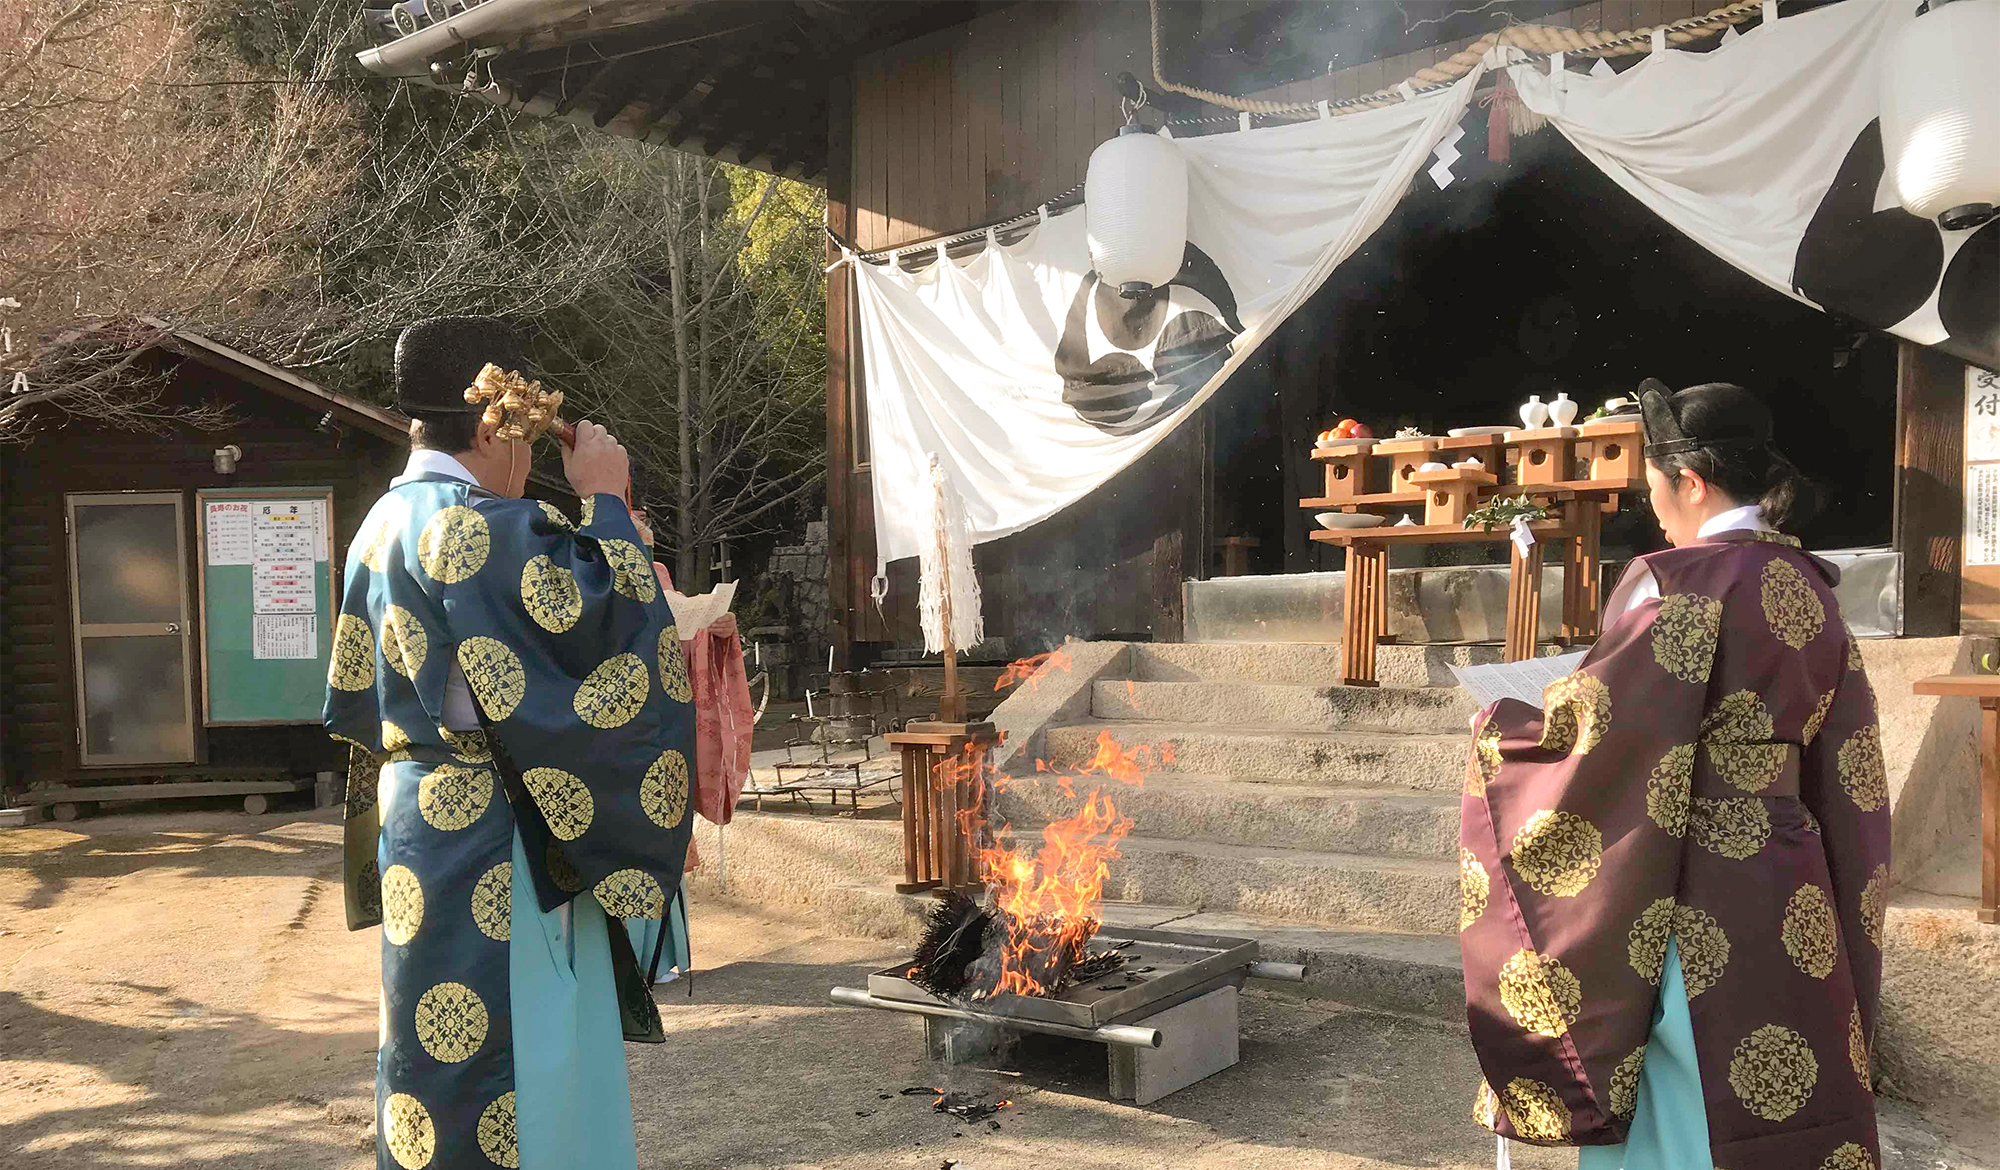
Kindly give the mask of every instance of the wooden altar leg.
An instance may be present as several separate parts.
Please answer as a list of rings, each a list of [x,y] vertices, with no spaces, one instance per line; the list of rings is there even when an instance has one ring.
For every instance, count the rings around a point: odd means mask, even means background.
[[[924,830],[928,819],[928,753],[919,745],[906,745],[901,748],[903,775],[903,800],[902,805],[905,860],[905,882],[896,887],[900,893],[918,892],[930,887],[927,857],[929,844]]]
[[[1592,500],[1571,501],[1564,508],[1566,526],[1573,535],[1563,541],[1564,589],[1561,634],[1563,644],[1572,646],[1592,642],[1599,634],[1602,514]]]
[[[1506,632],[1505,660],[1511,662],[1533,658],[1538,639],[1541,575],[1543,562],[1544,544],[1537,541],[1524,556],[1510,541],[1509,605]]]
[[[961,853],[959,813],[959,771],[956,752],[946,751],[937,757],[935,767],[940,797],[939,874],[941,885],[946,888],[954,888],[958,885]]]
[[[1378,620],[1376,628],[1376,644],[1393,644],[1397,640],[1389,633],[1386,613],[1388,593],[1387,565],[1388,559],[1386,546],[1379,546],[1373,559],[1374,565],[1376,606],[1378,613]]]
[[[947,807],[947,784],[948,760],[935,752],[931,757],[930,781],[932,790],[931,827],[932,834],[931,875],[933,882],[940,887],[950,882],[951,835],[954,830]]]
[[[1977,917],[1981,923],[2000,924],[2000,700],[1982,699],[1981,753],[1982,891]]]
[[[1378,550],[1357,542],[1348,547],[1344,587],[1343,646],[1343,684],[1351,686],[1375,686],[1375,642],[1381,633],[1378,617],[1381,610],[1378,600],[1375,561]]]

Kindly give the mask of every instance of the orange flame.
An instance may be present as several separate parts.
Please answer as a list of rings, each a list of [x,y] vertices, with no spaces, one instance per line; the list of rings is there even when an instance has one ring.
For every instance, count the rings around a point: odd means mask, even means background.
[[[1072,666],[1071,658],[1062,650],[1052,650],[1015,661],[1004,669],[993,688],[997,692],[1026,682],[1032,692],[1039,684],[1038,674],[1045,667],[1052,672],[1070,673]]]
[[[998,956],[999,970],[992,991],[1028,995],[1049,995],[1098,930],[1103,891],[1111,861],[1120,857],[1117,846],[1133,827],[1133,818],[1119,813],[1103,782],[1142,786],[1149,767],[1172,760],[1172,745],[1123,747],[1107,732],[1100,732],[1094,756],[1074,768],[1058,769],[1038,760],[1037,773],[1049,777],[1065,796],[1076,798],[1078,781],[1097,780],[1075,814],[1047,825],[1041,832],[1039,849],[1014,841],[1011,824],[1002,823],[979,851],[982,873],[1008,931]],[[1018,782],[1040,783],[1037,777],[1021,777]],[[974,779],[982,794],[988,785]]]

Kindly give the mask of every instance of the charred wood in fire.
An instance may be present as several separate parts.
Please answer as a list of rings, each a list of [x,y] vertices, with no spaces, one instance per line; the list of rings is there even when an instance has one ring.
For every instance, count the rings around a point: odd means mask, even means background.
[[[927,917],[925,931],[907,978],[913,983],[934,995],[951,998],[965,993],[970,969],[984,952],[987,931],[996,916],[963,892],[948,891],[938,900]]]

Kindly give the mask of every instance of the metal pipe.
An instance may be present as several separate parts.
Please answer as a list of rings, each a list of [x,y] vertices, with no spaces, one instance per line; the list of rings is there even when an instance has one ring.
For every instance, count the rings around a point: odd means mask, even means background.
[[[488,0],[384,45],[368,48],[356,54],[357,61],[373,74],[395,78],[415,79],[427,77],[426,69],[431,59],[453,55],[476,39],[516,36],[533,28],[549,26],[589,8],[592,0]]]
[[[1163,1038],[1160,1030],[1129,1025],[1107,1025],[1092,1029],[1028,1018],[980,1013],[939,1004],[929,1004],[879,998],[861,989],[835,986],[830,991],[831,1000],[844,1005],[962,1020],[997,1027],[1018,1029],[1103,1043],[1152,1048],[1160,1048]]]
[[[1308,973],[1305,965],[1267,961],[1256,961],[1249,966],[1249,974],[1254,977],[1279,981],[1304,982]]]

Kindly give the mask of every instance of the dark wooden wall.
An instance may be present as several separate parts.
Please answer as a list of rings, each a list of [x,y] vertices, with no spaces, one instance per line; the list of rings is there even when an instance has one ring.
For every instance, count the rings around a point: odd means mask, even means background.
[[[211,400],[230,404],[240,422],[219,432],[203,433],[183,428],[164,436],[73,426],[47,430],[26,446],[5,451],[0,511],[5,587],[0,612],[0,722],[6,725],[7,778],[14,786],[120,774],[118,770],[77,768],[76,701],[64,507],[67,492],[174,491],[185,495],[187,569],[194,628],[189,644],[196,674],[195,703],[203,701],[198,659],[202,633],[195,589],[200,562],[195,537],[194,491],[200,488],[326,485],[334,489],[335,561],[340,562],[366,510],[404,463],[405,449],[383,437],[349,426],[335,436],[314,429],[322,412],[284,401],[188,359],[172,368],[169,397],[177,401]],[[202,729],[196,712],[197,745],[206,767],[303,773],[339,767],[338,753],[319,726]],[[213,470],[212,451],[231,442],[245,450],[236,475],[219,475]],[[123,769],[146,776],[201,772],[198,766]]]

